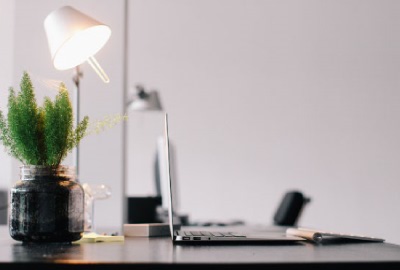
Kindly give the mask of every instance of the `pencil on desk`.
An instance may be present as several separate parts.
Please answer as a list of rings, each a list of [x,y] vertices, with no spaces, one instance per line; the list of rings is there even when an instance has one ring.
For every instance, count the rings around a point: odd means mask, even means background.
[[[322,241],[322,236],[320,233],[311,231],[307,231],[294,228],[289,228],[286,230],[286,234],[299,237],[304,238],[311,241],[318,243]]]

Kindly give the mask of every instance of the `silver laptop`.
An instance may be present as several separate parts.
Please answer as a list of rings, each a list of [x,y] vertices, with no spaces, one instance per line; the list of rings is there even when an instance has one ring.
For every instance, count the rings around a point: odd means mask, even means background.
[[[207,230],[203,227],[198,227],[194,230],[180,230],[180,224],[177,222],[175,214],[173,210],[173,196],[172,192],[173,188],[171,179],[170,166],[169,139],[168,132],[168,115],[165,113],[165,126],[164,133],[166,164],[166,169],[168,195],[169,204],[168,209],[169,220],[168,220],[173,243],[197,243],[202,242],[206,243],[215,241],[219,242],[223,241],[232,242],[246,242],[250,241],[259,242],[290,242],[303,241],[306,239],[293,236],[289,236],[283,231],[255,233],[225,232],[227,231],[211,231]]]

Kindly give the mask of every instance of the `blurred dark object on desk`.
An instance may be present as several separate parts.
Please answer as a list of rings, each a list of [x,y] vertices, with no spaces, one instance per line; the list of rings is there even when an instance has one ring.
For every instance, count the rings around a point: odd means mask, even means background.
[[[152,197],[151,196],[147,197],[128,197],[128,224],[147,223],[157,223],[161,222],[157,212],[157,208],[161,205],[162,201],[161,196],[156,196]]]
[[[310,198],[304,196],[303,192],[297,191],[290,191],[286,192],[274,216],[274,224],[280,226],[295,226],[298,222],[304,208],[311,200]]]

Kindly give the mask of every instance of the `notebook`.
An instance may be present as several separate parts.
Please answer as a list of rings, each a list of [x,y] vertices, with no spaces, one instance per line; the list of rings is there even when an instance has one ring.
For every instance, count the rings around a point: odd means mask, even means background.
[[[176,218],[173,208],[173,203],[174,199],[172,190],[174,190],[171,179],[169,146],[168,123],[168,115],[165,113],[164,139],[165,147],[164,155],[165,157],[168,197],[168,221],[171,234],[171,238],[174,244],[179,243],[183,243],[187,244],[192,243],[200,243],[223,242],[237,243],[260,242],[270,243],[283,242],[287,243],[292,242],[304,241],[304,238],[295,236],[287,235],[285,231],[279,232],[280,231],[266,232],[241,232],[229,231],[231,232],[223,231],[210,231],[198,226],[193,230],[188,231],[180,229],[180,225]]]

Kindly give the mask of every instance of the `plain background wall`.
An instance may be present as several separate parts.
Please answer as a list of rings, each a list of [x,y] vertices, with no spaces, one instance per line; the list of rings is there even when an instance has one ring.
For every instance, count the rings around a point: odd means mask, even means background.
[[[129,53],[128,86],[140,83],[159,90],[164,106],[170,117],[170,135],[176,146],[180,197],[180,212],[189,214],[192,221],[243,219],[252,223],[271,224],[273,215],[285,191],[298,188],[313,200],[305,210],[300,225],[330,230],[347,231],[384,237],[390,242],[400,242],[400,236],[397,232],[400,222],[397,210],[399,204],[400,156],[400,78],[400,1],[323,1],[313,0],[291,1],[228,0],[212,1],[185,0],[157,1],[129,1]],[[141,179],[136,179],[135,185],[140,186]],[[150,166],[142,162],[137,167]],[[148,182],[143,172],[143,182]]]
[[[9,86],[11,86],[13,81],[13,76],[14,34],[14,1],[10,0],[0,0],[0,32],[3,38],[1,39],[0,46],[0,108],[5,115],[7,113],[6,104],[7,106],[8,90]],[[0,189],[7,189],[11,186],[12,170],[12,160],[4,150],[3,145],[0,148]]]
[[[304,213],[300,225],[379,236],[400,244],[400,237],[397,233],[400,221],[397,215],[400,153],[399,100],[400,1],[309,1],[206,0],[128,1],[128,53],[124,56],[123,43],[125,1],[14,1],[15,9],[10,2],[3,0],[1,4],[1,19],[10,23],[0,25],[3,36],[1,70],[2,99],[0,105],[4,106],[4,87],[9,87],[10,66],[13,70],[12,85],[18,85],[23,69],[31,71],[38,89],[38,98],[55,92],[42,86],[47,79],[64,80],[72,90],[71,71],[56,71],[52,65],[43,26],[44,17],[59,6],[69,4],[111,26],[113,31],[112,38],[96,57],[111,78],[111,83],[105,86],[87,64],[83,65],[81,113],[96,119],[124,112],[124,94],[123,61],[128,60],[127,86],[131,87],[138,83],[159,90],[165,110],[170,114],[170,134],[175,146],[180,209],[194,221],[242,219],[250,223],[271,224],[274,212],[286,190],[300,189],[313,200]],[[108,184],[113,190],[112,198],[97,203],[96,223],[101,227],[115,226],[122,222],[123,166],[123,126],[116,127],[84,140],[81,146],[81,181]],[[147,158],[134,158],[137,168],[145,168],[133,179],[127,177],[127,187],[145,192],[149,191],[148,182],[152,165]],[[129,122],[128,130],[134,130],[127,142],[139,142],[146,129],[133,126],[149,127],[149,132],[153,132],[157,123],[149,124],[153,117],[142,115]],[[149,151],[145,143],[137,143],[128,155],[141,155],[141,151]],[[8,162],[0,164],[3,171],[10,171]]]

